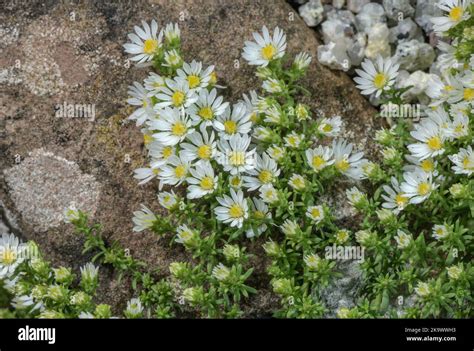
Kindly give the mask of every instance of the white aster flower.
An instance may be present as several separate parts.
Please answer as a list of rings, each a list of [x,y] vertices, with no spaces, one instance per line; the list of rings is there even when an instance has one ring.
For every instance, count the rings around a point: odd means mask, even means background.
[[[335,236],[336,242],[336,243],[340,245],[346,243],[349,239],[349,231],[345,229],[340,229],[342,230],[338,230]]]
[[[127,43],[123,45],[126,52],[135,56],[131,57],[131,60],[141,64],[152,60],[155,54],[158,52],[162,45],[162,38],[163,34],[161,30],[158,35],[158,25],[156,21],[152,19],[151,26],[143,20],[142,23],[143,29],[137,26],[134,26],[135,33],[128,34],[128,37],[131,41],[131,43]]]
[[[217,188],[218,178],[217,176],[214,176],[214,171],[210,162],[201,162],[196,165],[196,168],[190,168],[191,177],[188,177],[186,180],[189,185],[187,189],[187,198],[190,199],[200,198],[213,192]]]
[[[165,191],[158,194],[158,198],[160,205],[169,210],[174,208],[177,204],[178,202],[178,198],[174,192],[174,191],[169,192]]]
[[[432,230],[432,234],[435,239],[437,240],[444,239],[449,235],[449,231],[447,226],[445,225],[434,225]]]
[[[152,167],[151,165],[151,167],[147,167],[139,168],[134,170],[134,178],[138,180],[139,180],[139,185],[142,185],[150,181],[158,176],[160,172],[159,166]]]
[[[127,101],[127,103],[133,106],[140,106],[127,118],[136,121],[136,125],[139,126],[149,119],[154,118],[155,114],[150,98],[148,96],[148,92],[139,82],[134,82],[133,86],[129,86],[128,94],[130,97]]]
[[[309,254],[305,255],[303,260],[310,270],[314,270],[318,269],[321,259],[317,254]]]
[[[169,158],[169,162],[164,166],[163,166],[162,170],[159,175],[159,179],[161,180],[163,184],[174,185],[179,185],[185,180],[188,175],[190,165],[188,161],[182,157],[182,155],[180,152],[180,156],[174,156],[174,155]]]
[[[259,188],[260,196],[264,202],[272,204],[278,201],[278,193],[272,184],[267,184]]]
[[[225,266],[221,263],[220,263],[212,269],[212,276],[216,279],[220,281],[224,281],[227,280],[230,275],[230,269]]]
[[[27,247],[26,245],[21,243],[19,239],[13,234],[6,234],[4,233],[0,239],[0,280],[3,279],[10,278],[14,273],[19,264],[20,264],[25,260],[24,254]]]
[[[243,224],[244,220],[248,218],[248,204],[246,200],[242,191],[240,190],[236,193],[231,187],[230,192],[231,196],[225,195],[222,197],[217,197],[216,199],[221,206],[216,207],[214,210],[218,220],[224,223],[230,223],[230,226],[233,227],[241,228]]]
[[[399,249],[403,249],[408,247],[413,240],[412,236],[407,234],[404,232],[400,230],[397,230],[397,236],[395,236],[395,241],[397,242],[397,246]]]
[[[263,185],[272,183],[280,174],[280,170],[278,169],[276,161],[271,158],[268,154],[264,153],[262,155],[256,154],[256,158],[255,167],[246,172],[251,176],[244,176],[244,186],[249,188],[249,192],[257,189]]]
[[[199,160],[197,162],[209,161],[215,157],[217,150],[217,143],[215,140],[215,136],[212,130],[209,136],[205,125],[201,124],[200,128],[200,132],[195,131],[194,133],[188,135],[186,139],[190,142],[185,142],[180,145],[182,148],[182,157],[189,161]]]
[[[304,136],[303,134],[299,134],[293,131],[286,136],[284,137],[285,145],[291,148],[298,148],[304,138]]]
[[[331,159],[333,155],[333,151],[329,147],[321,145],[314,149],[310,149],[306,150],[305,154],[308,165],[316,172],[320,171],[324,168],[334,163],[334,159]]]
[[[277,145],[271,145],[267,150],[268,155],[278,162],[279,161],[284,157],[286,152],[285,148],[281,147]]]
[[[275,29],[272,38],[266,26],[263,26],[262,31],[262,35],[258,33],[254,32],[253,35],[255,42],[246,41],[245,46],[243,50],[242,57],[249,62],[250,65],[266,66],[273,60],[283,57],[286,47],[286,35],[277,26]]]
[[[235,189],[239,189],[242,187],[243,183],[243,178],[238,174],[234,175],[231,175],[228,180],[229,185],[233,188]]]
[[[165,63],[162,65],[173,68],[177,68],[181,67],[183,63],[183,59],[175,49],[173,49],[169,51],[166,51],[164,55],[164,59]]]
[[[186,136],[194,132],[191,121],[184,112],[176,108],[169,108],[169,107],[162,110],[160,114],[161,119],[154,120],[149,124],[151,129],[159,131],[152,136],[162,144],[168,146],[173,146],[183,141]]]
[[[420,143],[409,144],[407,147],[412,154],[414,156],[421,160],[443,154],[444,152],[444,144],[446,137],[438,125],[432,119],[426,119],[415,125],[415,131],[410,132],[411,136]]]
[[[249,97],[247,94],[243,94],[243,102],[245,105],[247,109],[247,113],[250,115],[250,119],[252,123],[256,124],[259,120],[258,112],[256,107],[259,100],[259,97],[255,90],[251,90],[249,93]]]
[[[180,40],[180,37],[181,33],[179,27],[177,23],[168,23],[165,27],[163,33],[164,31],[164,37],[166,42],[168,43],[172,43]]]
[[[252,205],[251,214],[252,217],[258,220],[270,219],[272,218],[272,214],[269,210],[265,202],[257,198],[253,198],[251,204]],[[256,233],[253,227],[246,231],[246,237],[249,238],[260,235],[266,231],[268,226],[264,223],[256,227]]]
[[[461,138],[468,135],[469,131],[469,119],[468,115],[460,112],[459,112],[455,114],[454,115],[453,120],[451,126],[452,130],[452,134],[454,138]]]
[[[342,124],[342,120],[340,116],[335,116],[331,118],[325,118],[320,121],[318,127],[318,131],[327,136],[329,136],[333,137],[338,135],[341,129]]]
[[[301,53],[297,54],[294,60],[293,65],[297,70],[303,70],[307,68],[311,62],[312,58],[308,53],[304,52],[299,52]]]
[[[154,222],[156,221],[156,217],[154,213],[144,205],[142,203],[141,206],[141,210],[133,212],[134,216],[132,220],[135,225],[133,229],[134,232],[139,232],[152,227]]]
[[[461,275],[463,271],[462,267],[461,267],[458,265],[452,265],[454,266],[447,267],[446,270],[448,275],[450,279],[457,280]]]
[[[189,89],[201,89],[207,87],[211,79],[211,74],[214,70],[214,66],[210,66],[204,70],[202,68],[202,63],[194,60],[190,64],[185,62],[181,68],[177,70],[178,79],[186,81],[188,85]]]
[[[469,14],[467,10],[468,7],[471,2],[470,0],[441,0],[437,5],[440,9],[447,13],[447,16],[437,17],[432,17],[431,21],[433,24],[433,29],[437,34],[442,36],[447,31],[465,19],[469,18]]]
[[[306,185],[306,182],[304,177],[298,174],[293,174],[290,178],[288,182],[288,183],[293,189],[298,190],[300,191],[305,189]]]
[[[269,78],[262,82],[262,87],[266,92],[271,93],[282,93],[285,87],[283,82],[273,78]]]
[[[263,141],[270,141],[272,137],[273,133],[272,129],[267,127],[262,126],[258,126],[254,128],[253,131],[252,137],[258,140]]]
[[[219,140],[218,145],[219,151],[216,158],[219,163],[223,166],[225,171],[229,172],[233,175],[251,170],[255,167],[254,155],[257,149],[248,150],[251,140],[247,135],[241,135],[237,134],[232,136],[229,140],[223,139]]]
[[[397,179],[393,176],[391,179],[391,185],[393,186],[385,185],[384,184],[383,189],[386,194],[382,194],[382,198],[386,201],[382,205],[383,208],[391,209],[396,215],[401,211],[407,206],[409,202],[409,198],[401,189]]]
[[[367,196],[356,187],[355,186],[350,189],[346,189],[346,196],[349,202],[352,206],[358,206],[362,204],[362,201],[365,201],[366,197]]]
[[[466,174],[470,177],[474,172],[474,153],[472,147],[469,145],[466,149],[460,148],[458,153],[453,155],[448,155],[449,159],[455,164],[452,166],[452,170],[457,174]]]
[[[280,124],[281,122],[281,120],[282,114],[280,110],[277,106],[273,105],[266,111],[265,116],[264,122],[276,124]]]
[[[430,286],[427,283],[423,282],[418,282],[417,287],[414,288],[416,294],[421,297],[425,297],[429,295],[431,292]]]
[[[433,182],[433,175],[430,173],[426,173],[421,170],[417,170],[413,172],[406,172],[403,174],[404,180],[400,187],[401,191],[408,197],[410,198],[409,202],[413,204],[417,204],[422,202],[428,198],[431,194],[439,185],[434,183]]]
[[[280,228],[285,236],[290,237],[294,237],[300,230],[300,228],[297,222],[293,220],[287,219],[280,227]]]
[[[176,154],[176,147],[169,145],[164,145],[155,139],[149,146],[149,154],[151,158],[150,165],[151,168],[158,168],[166,164],[169,158],[170,157]]]
[[[86,281],[91,282],[95,281],[98,277],[99,267],[90,262],[89,262],[84,265],[85,266],[80,267],[81,277],[82,280]]]
[[[220,133],[221,137],[225,139],[229,139],[233,136],[239,134],[248,134],[251,129],[252,123],[250,120],[250,116],[247,112],[246,107],[244,103],[238,103],[233,105],[232,109],[229,107],[226,108],[223,114],[217,116],[213,123],[214,129]]]
[[[144,80],[144,84],[145,88],[148,92],[147,96],[149,97],[154,96],[160,92],[162,88],[166,86],[165,83],[165,79],[161,76],[153,72],[151,72],[148,77]]]
[[[125,311],[124,312],[125,316],[129,318],[137,318],[141,317],[144,309],[142,305],[141,300],[138,298],[133,298],[127,302],[127,306]]]
[[[361,64],[363,70],[357,69],[355,71],[359,76],[354,78],[354,81],[358,84],[357,87],[363,95],[370,95],[376,92],[376,97],[379,97],[383,91],[390,89],[393,85],[398,74],[399,64],[397,64],[390,58],[385,59],[380,56],[378,56],[375,63],[366,58]]]
[[[199,237],[198,233],[195,231],[190,229],[187,225],[183,224],[184,225],[180,225],[177,229],[177,235],[175,239],[176,242],[184,245],[187,247],[194,247],[198,243]]]
[[[321,222],[324,218],[325,216],[323,207],[320,205],[316,206],[310,206],[308,207],[306,212],[306,216],[316,223],[316,224]]]
[[[411,163],[410,165],[405,165],[403,168],[404,171],[409,172],[413,172],[417,170],[417,169],[421,169],[422,171],[427,173],[431,173],[436,176],[438,173],[436,169],[438,163],[432,159],[430,158],[426,158],[428,159],[421,160],[411,155],[406,155],[405,157],[407,161]]]
[[[217,96],[217,90],[213,89],[209,92],[206,88],[199,91],[197,102],[189,107],[187,112],[190,114],[193,124],[197,124],[201,123],[207,126],[211,126],[217,116],[221,116],[225,111],[229,104],[228,102],[223,102],[223,96]]]
[[[160,100],[159,102],[155,104],[155,110],[159,112],[163,108],[169,106],[179,108],[183,107],[186,108],[197,101],[198,97],[196,94],[194,89],[190,89],[186,80],[178,79],[165,79],[166,86],[162,88],[160,93],[156,94],[156,98]]]
[[[348,143],[344,139],[333,140],[333,147],[334,163],[337,170],[341,173],[353,179],[358,180],[363,179],[365,176],[361,167],[367,160],[363,158],[363,152],[352,153],[353,149],[353,145],[350,143]]]

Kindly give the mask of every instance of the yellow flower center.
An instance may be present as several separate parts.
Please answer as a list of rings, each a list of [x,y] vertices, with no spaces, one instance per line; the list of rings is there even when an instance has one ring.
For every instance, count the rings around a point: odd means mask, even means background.
[[[198,87],[201,81],[199,76],[193,75],[191,75],[187,77],[188,82],[189,86],[189,88],[194,89],[192,88]]]
[[[238,151],[234,151],[230,154],[229,161],[232,164],[230,165],[237,166],[244,165],[245,163],[245,156],[244,152]]]
[[[384,87],[386,85],[387,81],[387,76],[383,73],[377,73],[374,77],[373,82],[374,86],[378,89],[380,89]]]
[[[262,219],[265,218],[265,214],[261,211],[258,211],[258,210],[254,212],[254,217],[258,219]]]
[[[297,188],[303,188],[305,186],[304,182],[301,178],[297,178],[293,180],[293,185]]]
[[[344,172],[348,170],[350,168],[350,164],[346,158],[335,163],[336,168],[340,171]]]
[[[240,185],[241,181],[242,180],[238,177],[233,177],[231,180],[231,185],[234,187],[238,187]]]
[[[259,180],[263,183],[267,183],[271,182],[272,178],[272,173],[270,171],[266,170],[262,170],[259,174],[258,176]]]
[[[426,172],[432,172],[434,169],[434,165],[433,161],[426,159],[427,160],[423,160],[420,164],[421,168]]]
[[[198,113],[198,114],[202,119],[206,120],[210,120],[212,119],[214,114],[213,113],[212,109],[208,106],[201,108]]]
[[[144,47],[143,49],[144,53],[150,55],[154,53],[157,50],[158,46],[158,41],[154,39],[146,39],[144,43]]]
[[[16,253],[14,250],[7,248],[1,252],[0,258],[0,262],[5,265],[10,265],[14,263],[16,261],[17,257]]]
[[[184,94],[184,93],[180,91],[175,91],[171,98],[172,102],[173,103],[175,107],[181,106],[183,104],[185,95]]]
[[[397,205],[399,208],[403,208],[406,204],[408,200],[408,198],[402,194],[397,194],[395,197],[395,201]]]
[[[178,136],[180,137],[184,135],[186,133],[187,129],[185,125],[181,122],[176,122],[172,127],[171,131],[174,136]]]
[[[422,196],[426,195],[430,192],[431,188],[430,184],[425,182],[423,182],[418,185],[418,194]]]
[[[233,204],[229,209],[229,216],[232,218],[240,218],[243,216],[244,212],[242,207],[238,204]]]
[[[452,8],[449,13],[449,17],[452,21],[457,22],[458,22],[461,20],[463,15],[463,11],[462,7],[458,6]]]
[[[428,147],[432,150],[440,150],[442,147],[442,143],[440,137],[436,136],[429,138],[427,142]]]
[[[217,82],[217,73],[216,75],[215,71],[213,71],[210,76],[210,81],[208,82],[212,85],[216,84]]]
[[[255,112],[251,114],[250,119],[252,122],[253,123],[257,123],[258,121],[258,117],[257,112],[256,114]]]
[[[151,135],[145,134],[144,135],[144,144],[146,145],[150,144],[153,140],[153,137]]]
[[[261,49],[261,53],[262,57],[266,60],[271,60],[274,56],[276,53],[276,48],[271,44],[269,44],[267,45]]]
[[[325,165],[326,161],[320,156],[314,156],[312,160],[312,164],[314,168],[319,169],[323,167]]]
[[[158,175],[160,172],[161,171],[157,168],[153,168],[155,169],[152,169],[153,174]]]
[[[212,190],[214,186],[214,181],[212,177],[208,176],[202,178],[200,183],[200,187],[205,190]]]
[[[173,148],[171,146],[167,146],[163,148],[162,153],[162,157],[166,159],[173,155]]]
[[[453,90],[454,88],[453,86],[449,85],[445,85],[444,88],[444,90],[448,92]]]
[[[186,174],[186,168],[182,165],[178,165],[175,169],[175,176],[178,178],[183,178]]]
[[[463,96],[464,100],[469,101],[474,99],[474,89],[466,88],[464,91]]]
[[[323,125],[322,130],[327,133],[331,132],[333,129],[333,128],[331,124],[327,124],[327,123]]]
[[[202,159],[209,159],[211,155],[211,147],[208,145],[200,145],[202,146],[198,147],[197,152],[198,157]]]
[[[235,134],[237,130],[237,124],[236,122],[232,120],[227,120],[229,121],[225,121],[224,124],[225,132],[228,134]]]
[[[320,216],[321,214],[319,209],[317,208],[313,208],[311,211],[311,216],[315,218],[321,217]]]
[[[465,158],[464,158],[462,163],[464,168],[467,169],[473,169],[474,167],[471,163],[471,161],[469,157],[470,156],[465,156]]]

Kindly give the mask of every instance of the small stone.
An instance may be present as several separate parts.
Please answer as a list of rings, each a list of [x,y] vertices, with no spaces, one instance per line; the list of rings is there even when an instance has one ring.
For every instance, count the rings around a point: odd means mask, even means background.
[[[330,42],[325,45],[320,45],[317,49],[317,53],[318,59],[320,63],[329,67],[333,69],[347,71],[350,69],[351,65],[350,59],[346,53],[346,44],[343,39],[336,42]]]
[[[333,10],[328,12],[327,11],[326,17],[327,15],[327,20],[338,20],[348,25],[355,25],[355,17],[353,13],[347,10]]]
[[[368,35],[376,23],[386,23],[386,19],[385,12],[383,6],[377,3],[369,3],[364,5],[362,9],[356,16],[356,26],[360,32],[364,32]]]
[[[416,4],[415,19],[416,23],[424,30],[427,35],[433,30],[433,25],[430,19],[432,17],[442,16],[443,13],[442,10],[437,7],[437,0],[418,0]]]
[[[397,26],[390,28],[390,34],[389,39],[390,43],[397,43],[403,40],[410,40],[415,39],[422,42],[424,41],[424,37],[420,28],[411,18],[407,18],[398,23]]]
[[[368,43],[365,52],[366,57],[370,59],[375,59],[377,56],[388,57],[391,55],[391,50],[389,42],[389,29],[385,23],[376,23],[372,28],[368,36]]]
[[[327,44],[331,42],[340,41],[342,40],[348,44],[352,40],[350,39],[354,34],[354,29],[350,24],[345,23],[338,19],[329,19],[331,20],[324,21],[321,26],[321,31],[323,35],[323,39],[325,44]]]
[[[371,1],[369,0],[347,0],[347,8],[354,13],[359,13],[364,5],[369,3]]]
[[[345,0],[333,0],[332,3],[333,7],[337,9],[341,9],[345,4]]]
[[[383,0],[383,5],[385,9],[386,14],[388,18],[396,22],[400,21],[406,18],[411,17],[415,14],[415,10],[410,4],[410,0]]]
[[[363,33],[357,33],[354,38],[348,46],[347,49],[347,53],[350,59],[352,65],[357,66],[359,66],[364,58],[365,54],[365,50],[367,42],[366,35]]]
[[[412,40],[410,41],[404,41],[398,44],[394,57],[398,60],[396,61],[400,64],[400,68],[405,69],[411,72],[427,69],[433,62],[436,57],[435,51],[429,44],[420,42],[416,40]]]
[[[322,4],[320,0],[310,0],[310,1],[299,7],[299,13],[307,25],[311,27],[317,26],[318,24],[322,22],[323,18],[324,9]]]

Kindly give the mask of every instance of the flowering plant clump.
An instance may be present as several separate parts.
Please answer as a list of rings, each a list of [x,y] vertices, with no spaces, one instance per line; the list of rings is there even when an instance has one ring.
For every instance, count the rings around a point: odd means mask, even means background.
[[[99,266],[105,266],[131,282],[134,293],[121,314],[126,318],[168,318],[186,316],[233,318],[246,316],[263,284],[278,297],[278,306],[267,312],[282,318],[381,318],[472,317],[474,270],[472,263],[474,220],[474,153],[473,149],[474,49],[472,30],[472,6],[454,6],[452,2],[444,8],[448,16],[433,18],[435,33],[450,41],[453,49],[446,55],[443,74],[430,86],[431,103],[424,107],[424,117],[415,122],[400,119],[389,128],[378,130],[374,137],[382,156],[380,161],[367,159],[355,145],[342,137],[343,121],[341,115],[315,117],[303,100],[310,93],[300,84],[313,58],[303,51],[292,58],[287,52],[287,35],[278,27],[271,31],[264,27],[243,45],[242,57],[254,68],[262,86],[233,103],[225,100],[214,67],[195,60],[187,61],[181,47],[181,31],[176,23],[160,28],[155,20],[135,27],[124,47],[138,67],[151,69],[144,81],[130,85],[128,103],[137,109],[128,117],[141,129],[148,158],[146,165],[133,171],[138,184],[157,183],[157,201],[163,209],[157,214],[144,204],[133,213],[133,230],[143,236],[148,231],[170,237],[172,245],[184,248],[188,259],[170,263],[167,274],[157,273],[116,244],[103,239],[100,224],[90,224],[86,213],[68,208],[66,218],[84,238],[84,253],[93,254],[92,262],[80,268],[80,281],[69,267],[52,268],[41,256],[26,257],[20,253],[37,246],[32,243],[22,244],[15,236],[4,236],[0,242],[0,282],[7,298],[0,302],[1,314],[14,317],[49,317],[113,318],[112,306],[96,303]],[[355,81],[362,94],[374,96],[384,102],[402,106],[407,90],[394,88],[399,66],[394,58],[364,60]],[[352,257],[361,278],[353,298],[336,308],[327,301],[328,290],[346,277],[337,249],[361,253]],[[334,206],[343,205],[323,200],[334,197],[342,185],[355,215],[350,221],[337,220]]]

